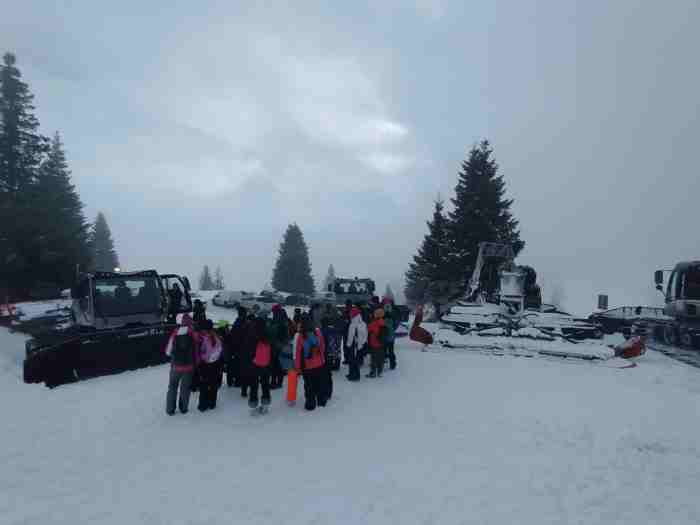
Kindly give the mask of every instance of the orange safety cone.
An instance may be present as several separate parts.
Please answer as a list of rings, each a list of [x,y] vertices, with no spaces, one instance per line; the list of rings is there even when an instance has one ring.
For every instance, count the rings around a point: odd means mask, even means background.
[[[290,369],[287,375],[287,385],[288,383],[287,392],[287,404],[290,406],[294,406],[296,403],[297,394],[298,374],[296,370]]]

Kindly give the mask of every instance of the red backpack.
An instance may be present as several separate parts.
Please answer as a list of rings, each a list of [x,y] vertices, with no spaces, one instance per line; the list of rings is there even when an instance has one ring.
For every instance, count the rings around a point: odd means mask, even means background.
[[[253,362],[256,366],[264,368],[269,366],[271,361],[271,347],[269,343],[265,341],[259,341],[256,346],[255,355]]]

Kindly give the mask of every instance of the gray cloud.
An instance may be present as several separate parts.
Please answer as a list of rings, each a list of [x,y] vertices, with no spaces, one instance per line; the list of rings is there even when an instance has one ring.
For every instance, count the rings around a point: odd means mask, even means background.
[[[339,273],[371,275],[400,289],[403,272],[421,239],[436,195],[451,197],[460,162],[473,142],[485,136],[493,142],[527,245],[521,259],[537,268],[547,286],[563,289],[567,306],[581,312],[593,307],[595,292],[610,292],[612,304],[654,301],[651,271],[700,252],[695,213],[698,190],[694,145],[699,131],[698,74],[694,67],[699,9],[696,2],[679,0],[671,5],[631,2],[474,3],[419,0],[407,3],[267,5],[212,2],[205,4],[75,2],[51,7],[36,0],[14,5],[0,22],[0,45],[18,53],[19,63],[36,96],[39,117],[47,134],[58,128],[63,133],[75,179],[90,214],[105,210],[127,267],[154,267],[196,274],[205,262],[223,267],[229,284],[256,289],[268,280],[285,224],[297,220],[308,238],[317,279],[332,262]]]

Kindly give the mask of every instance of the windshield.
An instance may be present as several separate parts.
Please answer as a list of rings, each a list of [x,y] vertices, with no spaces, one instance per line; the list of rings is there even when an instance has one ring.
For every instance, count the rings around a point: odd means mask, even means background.
[[[700,300],[700,266],[694,266],[696,267],[689,268],[685,274],[685,292],[684,297],[688,300]]]
[[[161,307],[161,296],[157,281],[152,277],[124,277],[116,279],[109,279],[95,280],[95,288],[94,292],[96,315],[106,317],[160,312]]]
[[[365,294],[369,293],[369,288],[367,283],[359,281],[357,282],[351,281],[349,282],[345,281],[336,282],[334,290],[338,294]]]

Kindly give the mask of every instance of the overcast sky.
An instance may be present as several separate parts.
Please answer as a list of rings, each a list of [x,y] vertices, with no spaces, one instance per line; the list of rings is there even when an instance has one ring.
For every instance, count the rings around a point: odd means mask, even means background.
[[[436,196],[452,197],[459,167],[473,143],[485,137],[491,141],[527,245],[518,262],[534,265],[543,280],[545,300],[558,287],[568,308],[582,313],[594,307],[596,293],[608,292],[612,304],[649,303],[661,297],[653,290],[652,272],[684,258],[700,258],[698,141],[700,137],[699,1],[608,1],[488,2],[415,0],[411,2],[248,2],[97,1],[63,2],[1,0],[0,49],[13,51],[34,94],[43,133],[62,132],[74,179],[91,218],[100,210],[107,214],[124,268],[183,272],[195,279],[204,263],[222,266],[229,287],[257,290],[268,282],[285,225],[296,220],[306,236],[317,283],[332,262],[340,276],[373,276],[381,287],[390,280],[395,290],[403,287],[403,273],[421,240]]]

